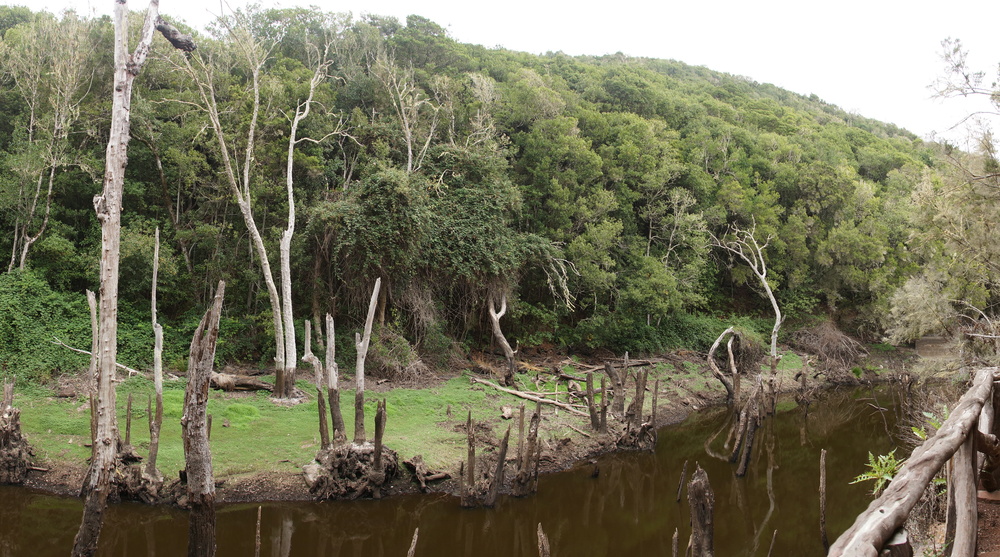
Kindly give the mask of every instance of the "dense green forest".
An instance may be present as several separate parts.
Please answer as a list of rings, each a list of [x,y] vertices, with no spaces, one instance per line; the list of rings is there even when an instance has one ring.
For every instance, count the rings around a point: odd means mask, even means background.
[[[199,48],[186,56],[159,38],[136,84],[123,213],[120,361],[138,367],[151,360],[150,292],[155,229],[161,230],[158,306],[167,337],[168,365],[183,367],[190,336],[219,279],[228,283],[218,360],[270,366],[290,322],[301,344],[303,322],[329,313],[337,318],[340,356],[349,358],[375,279],[383,279],[373,351],[404,368],[420,357],[430,365],[492,342],[487,307],[506,296],[505,333],[520,345],[641,351],[704,346],[736,315],[767,317],[771,309],[744,265],[712,245],[735,229],[750,230],[766,246],[770,282],[790,319],[832,318],[847,332],[875,341],[892,331],[898,341],[943,326],[941,307],[927,309],[928,300],[967,299],[979,309],[990,306],[989,261],[962,257],[944,216],[948,192],[983,214],[996,209],[949,186],[968,182],[953,160],[990,164],[991,153],[974,158],[824,102],[740,77],[678,62],[624,56],[574,57],[555,52],[540,56],[455,42],[440,26],[422,17],[358,19],[303,9],[237,11],[194,38]],[[85,368],[87,360],[50,341],[88,348],[90,323],[84,290],[96,290],[101,236],[92,201],[100,189],[110,107],[112,22],[0,6],[0,230],[0,253],[6,254],[0,276],[0,374],[42,375]]]

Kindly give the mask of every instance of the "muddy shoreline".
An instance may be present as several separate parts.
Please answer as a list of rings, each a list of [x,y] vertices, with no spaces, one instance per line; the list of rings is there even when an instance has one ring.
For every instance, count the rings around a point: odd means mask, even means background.
[[[598,456],[624,450],[618,447],[616,433],[600,434],[589,430],[589,425],[580,420],[576,428],[569,424],[566,412],[561,418],[550,406],[543,406],[542,430],[540,436],[543,448],[539,466],[539,474],[550,474],[586,464]],[[223,504],[280,501],[314,501],[301,472],[263,471],[216,477],[216,501]],[[661,387],[656,413],[656,429],[682,422],[692,413],[709,407],[725,404],[726,394],[721,384],[712,379],[696,389],[683,382],[674,383],[673,396],[666,396],[667,387]],[[24,487],[58,496],[77,497],[87,470],[86,464],[75,465],[62,463],[40,462],[35,465],[48,470],[30,472]],[[848,373],[828,374],[810,370],[807,390],[812,393],[824,389],[892,380],[893,374],[886,373],[879,377],[871,376],[857,380]],[[499,416],[488,425],[489,433],[477,440],[477,447],[487,459],[492,455],[507,424]],[[401,473],[383,493],[384,497],[421,492],[419,485],[407,469],[400,465]],[[456,460],[443,467],[453,478],[428,484],[428,493],[457,495],[459,491],[458,472],[460,463]],[[162,491],[165,496],[157,504],[174,505],[184,490],[176,470],[161,470],[166,477]],[[781,394],[800,392],[801,386],[796,380],[796,369],[779,373],[779,390]],[[696,353],[680,351],[665,356],[667,361],[704,365],[704,357]],[[400,386],[412,389],[413,385],[395,385],[387,383],[368,390],[372,397]],[[543,359],[528,365],[535,371],[553,368],[554,361]],[[439,377],[434,381],[424,381],[417,388],[433,389]],[[555,430],[566,431],[566,426],[574,431],[568,435],[553,435]],[[470,388],[480,388],[489,391],[490,387],[470,383]],[[508,464],[514,458],[508,454]],[[528,413],[534,405],[529,402]]]

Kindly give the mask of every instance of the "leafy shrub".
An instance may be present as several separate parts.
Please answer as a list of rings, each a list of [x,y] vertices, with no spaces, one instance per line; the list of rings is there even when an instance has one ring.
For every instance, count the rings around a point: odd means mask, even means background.
[[[44,381],[55,373],[80,371],[89,367],[89,357],[71,351],[52,342],[56,338],[72,346],[90,349],[90,323],[88,306],[84,294],[55,293],[44,280],[29,270],[16,271],[0,274],[0,377],[16,376],[20,380],[30,382]]]

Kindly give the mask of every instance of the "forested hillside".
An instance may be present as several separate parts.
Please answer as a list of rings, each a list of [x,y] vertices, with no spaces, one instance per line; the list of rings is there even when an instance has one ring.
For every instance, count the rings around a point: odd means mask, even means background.
[[[485,348],[492,343],[488,307],[505,296],[511,306],[502,324],[513,344],[641,351],[710,342],[704,322],[724,315],[767,315],[771,308],[745,267],[711,245],[737,226],[766,242],[771,284],[790,318],[829,314],[849,332],[881,339],[891,296],[921,264],[909,243],[917,218],[913,192],[940,179],[938,148],[903,130],[770,85],[669,60],[528,54],[457,43],[438,25],[421,17],[356,19],[306,9],[245,11],[217,22],[210,37],[196,35],[197,50],[186,56],[160,39],[136,84],[123,215],[120,360],[142,366],[151,359],[150,295],[154,230],[161,234],[158,302],[173,365],[183,366],[188,339],[220,278],[228,284],[218,359],[272,365],[277,345],[290,344],[284,332],[293,321],[301,344],[303,321],[334,314],[347,356],[376,278],[382,278],[376,350],[406,365],[414,349],[428,362],[442,361],[455,349]],[[92,202],[100,187],[110,105],[111,22],[0,7],[2,69],[0,99],[0,253],[8,254],[0,279],[0,373],[40,374],[86,367],[86,359],[48,342],[54,336],[74,346],[90,346],[85,289],[95,290],[101,237]]]

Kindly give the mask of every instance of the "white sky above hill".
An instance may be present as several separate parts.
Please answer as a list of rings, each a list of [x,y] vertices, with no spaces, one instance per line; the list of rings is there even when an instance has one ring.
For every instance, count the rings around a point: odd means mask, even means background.
[[[923,137],[943,137],[964,146],[964,125],[952,130],[967,115],[977,110],[990,110],[985,100],[935,99],[929,86],[945,72],[940,55],[943,38],[960,38],[970,52],[972,67],[986,72],[990,84],[1000,61],[1000,2],[989,0],[954,0],[943,2],[888,0],[844,0],[837,2],[804,2],[800,0],[718,0],[703,2],[672,0],[627,0],[573,3],[548,1],[402,0],[281,0],[276,6],[316,5],[328,11],[397,16],[403,23],[407,14],[419,14],[445,27],[455,40],[539,54],[559,50],[571,55],[616,53],[676,60],[769,83],[805,95],[813,94],[846,110],[901,126]],[[200,28],[223,9],[217,0],[161,0],[161,13]],[[56,12],[69,7],[81,13],[111,14],[114,0],[41,0],[30,7]],[[132,11],[145,8],[144,0],[130,1]],[[227,6],[243,6],[246,0],[232,0]]]

